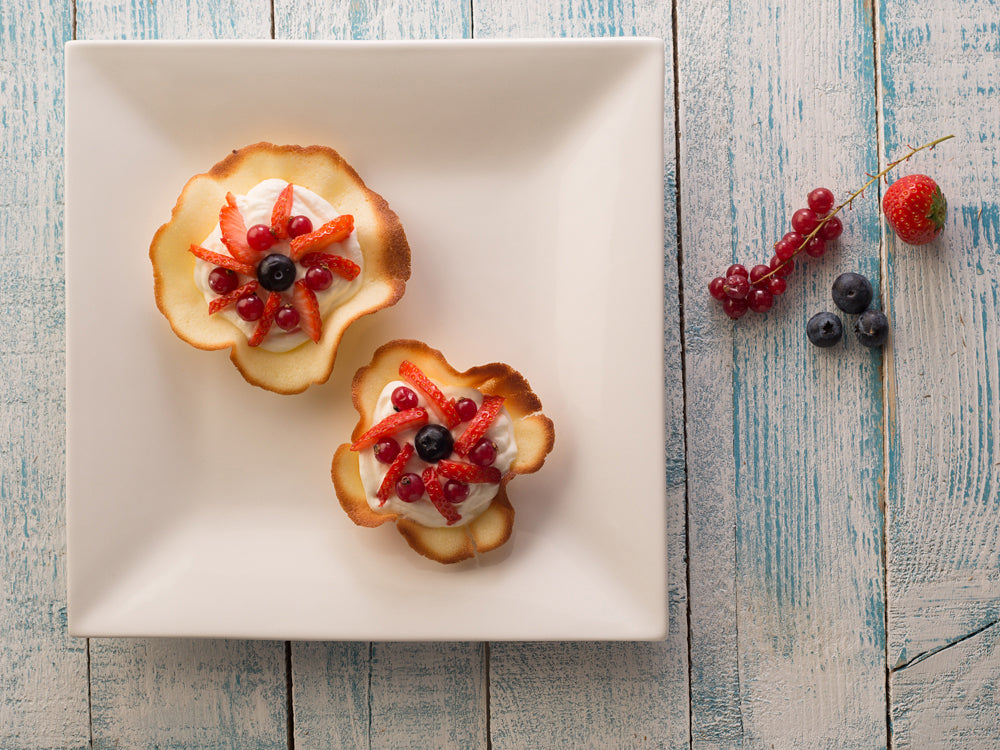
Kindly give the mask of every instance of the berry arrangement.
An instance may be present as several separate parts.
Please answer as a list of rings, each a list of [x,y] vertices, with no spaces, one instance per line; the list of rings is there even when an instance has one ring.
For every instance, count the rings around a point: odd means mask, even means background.
[[[834,303],[842,311],[849,314],[860,314],[855,323],[854,330],[859,343],[866,347],[873,348],[881,347],[888,340],[889,328],[888,319],[881,310],[868,309],[874,297],[874,290],[869,280],[860,274],[850,272],[839,275],[834,282],[831,290]],[[820,348],[830,348],[841,340],[843,333],[843,325],[839,317],[832,312],[824,311],[812,316],[806,326],[807,337],[811,343]]]
[[[277,198],[273,207],[270,225],[258,224],[247,228],[232,193],[227,193],[226,204],[220,211],[221,240],[230,254],[217,253],[197,245],[191,245],[190,252],[198,258],[215,266],[209,274],[209,288],[219,296],[209,302],[209,315],[233,306],[241,320],[257,323],[248,341],[250,346],[260,346],[273,326],[287,332],[301,330],[316,343],[322,334],[322,322],[316,293],[328,289],[333,283],[334,273],[350,282],[360,274],[360,267],[345,257],[320,251],[348,238],[354,229],[353,215],[343,215],[314,230],[309,216],[291,215],[294,185],[288,184]]]
[[[396,387],[389,396],[394,412],[373,426],[350,446],[354,452],[372,447],[376,460],[389,466],[376,493],[380,507],[394,495],[406,503],[413,503],[426,496],[450,526],[463,518],[456,507],[469,497],[470,484],[499,484],[502,478],[500,469],[493,465],[497,458],[497,447],[485,434],[501,413],[504,397],[485,395],[480,406],[470,398],[450,399],[415,365],[405,360],[399,365],[399,376],[409,384]],[[415,457],[428,464],[420,473],[406,471],[407,465]],[[401,445],[397,438],[403,431],[415,429],[413,441]],[[456,439],[451,429],[466,425]],[[420,395],[424,397],[427,408],[419,407]],[[445,424],[431,421],[432,413]]]
[[[708,286],[710,295],[722,303],[723,311],[732,319],[738,319],[749,311],[764,313],[772,308],[775,298],[787,291],[786,279],[795,268],[795,257],[803,253],[812,257],[822,257],[829,245],[842,234],[843,225],[838,215],[844,208],[851,208],[854,202],[868,187],[920,151],[933,148],[938,144],[953,137],[949,135],[910,150],[906,155],[890,163],[845,200],[836,205],[833,192],[823,187],[812,190],[807,197],[807,207],[796,210],[791,217],[791,230],[774,244],[774,254],[767,265],[756,265],[749,269],[740,264],[731,265],[723,275],[712,279]],[[934,225],[938,234],[944,220],[942,204],[946,205],[938,189],[939,201],[924,182],[915,187],[897,191],[902,197],[893,199],[885,209],[890,225],[904,241],[908,241],[890,217],[890,209],[903,218],[898,222],[901,227],[914,226],[926,235],[928,223]],[[893,188],[900,180],[887,190],[886,199],[893,193]],[[895,206],[914,205],[897,211]]]

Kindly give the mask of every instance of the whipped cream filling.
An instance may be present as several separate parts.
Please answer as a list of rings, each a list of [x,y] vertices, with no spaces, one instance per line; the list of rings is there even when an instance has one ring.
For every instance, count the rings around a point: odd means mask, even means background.
[[[354,295],[360,287],[365,272],[360,244],[355,230],[346,240],[321,248],[321,252],[340,255],[359,265],[361,272],[353,281],[348,281],[334,272],[330,288],[315,292],[321,316],[324,320],[331,310]],[[238,208],[248,229],[257,224],[269,225],[275,202],[288,183],[280,179],[275,178],[262,181],[244,195],[235,196]],[[314,231],[340,215],[324,198],[303,187],[294,185],[291,216],[302,215],[309,217]],[[274,352],[286,352],[312,340],[299,328],[287,332],[273,325],[259,347]],[[207,303],[219,296],[209,285],[209,276],[215,265],[196,257],[194,276],[195,284],[205,297]],[[239,329],[249,340],[257,326],[257,321],[246,321],[237,314],[235,304],[214,314],[223,317]],[[208,250],[225,255],[231,255],[221,239],[221,229],[218,224],[200,245]],[[289,242],[280,240],[263,255],[273,253],[289,254]],[[296,262],[296,282],[304,277],[307,268]],[[284,304],[291,304],[292,287],[281,293]],[[239,274],[239,285],[247,283],[252,277]],[[266,300],[267,292],[257,291]]]
[[[444,527],[448,522],[430,501],[426,493],[417,501],[410,503],[402,501],[395,493],[381,506],[376,494],[390,466],[375,459],[373,447],[360,451],[360,473],[369,506],[375,512],[397,514],[427,527]],[[483,436],[493,442],[497,450],[497,457],[493,464],[502,474],[506,474],[517,455],[512,419],[504,407]],[[466,525],[485,511],[499,490],[499,485],[490,483],[474,483],[469,485],[469,496],[455,507],[462,519],[452,526]],[[394,413],[395,409],[391,402],[391,393],[399,386],[412,387],[402,381],[394,381],[385,386],[376,403],[373,418],[375,424]],[[484,395],[472,388],[443,387],[439,386],[446,396],[453,399],[470,398],[480,407]],[[429,464],[415,453],[406,466],[406,472],[420,475]],[[393,436],[401,446],[413,442],[418,429],[408,429]],[[419,406],[426,408],[430,415],[430,423],[442,423],[425,397],[414,388],[418,396]],[[469,422],[462,422],[450,431],[456,441],[468,426]],[[468,462],[453,453],[448,460]],[[448,480],[441,478],[442,485]]]

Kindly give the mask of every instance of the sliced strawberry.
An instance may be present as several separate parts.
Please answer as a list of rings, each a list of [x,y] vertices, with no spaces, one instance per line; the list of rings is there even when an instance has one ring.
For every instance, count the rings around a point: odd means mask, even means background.
[[[484,483],[498,484],[501,480],[501,471],[494,466],[483,467],[472,464],[447,460],[440,460],[437,464],[437,473],[446,478],[463,482],[467,484]]]
[[[428,414],[425,408],[416,408],[393,413],[371,428],[352,444],[351,449],[355,451],[372,446],[382,438],[394,435],[404,430],[422,426],[428,422]]]
[[[224,268],[228,268],[242,274],[252,276],[256,276],[256,271],[253,265],[241,262],[233,257],[214,252],[197,245],[191,245],[189,251],[197,257],[205,261]]]
[[[413,444],[405,443],[393,461],[390,465],[376,494],[379,499],[379,505],[382,506],[395,491],[395,486],[400,477],[405,473],[406,464],[413,455],[415,451]]]
[[[251,337],[248,342],[249,346],[254,347],[260,345],[269,331],[273,323],[275,315],[281,304],[281,295],[276,292],[270,292],[265,304],[264,310]]]
[[[258,258],[258,253],[251,248],[247,240],[247,228],[244,220],[236,204],[235,198],[231,192],[226,195],[227,203],[220,211],[219,222],[222,235],[221,240],[233,257],[243,263],[254,265]]]
[[[283,240],[289,238],[288,229],[288,223],[291,216],[293,197],[293,186],[290,182],[278,196],[273,207],[271,221],[271,227],[272,231],[277,238]]]
[[[501,411],[504,401],[503,396],[486,395],[476,415],[459,438],[455,441],[454,449],[460,456],[466,456],[470,450],[485,433],[495,420]]]
[[[238,301],[243,295],[255,292],[258,286],[258,282],[254,280],[247,283],[226,294],[213,299],[209,304],[209,315],[213,314],[228,307]]]
[[[458,415],[454,400],[448,399],[438,387],[415,365],[405,359],[399,366],[399,375],[424,394],[431,404],[435,411],[442,419],[449,429],[454,427],[460,423],[460,419]]]
[[[319,265],[324,266],[349,281],[355,279],[360,272],[360,267],[352,261],[342,256],[331,254],[317,252],[313,252],[303,256],[299,261],[303,265],[309,267]]]
[[[307,285],[305,279],[301,279],[295,283],[292,292],[292,300],[293,306],[300,315],[300,327],[313,341],[318,343],[322,332],[322,321],[316,295]]]
[[[314,251],[319,250],[333,243],[342,241],[350,235],[354,228],[354,219],[352,215],[343,215],[328,222],[312,232],[291,239],[291,250],[290,254],[293,260],[297,260],[305,254]]]
[[[445,495],[441,484],[435,471],[434,467],[428,467],[422,472],[422,477],[426,491],[432,503],[446,520],[449,526],[461,520],[461,516],[452,503],[448,501]]]

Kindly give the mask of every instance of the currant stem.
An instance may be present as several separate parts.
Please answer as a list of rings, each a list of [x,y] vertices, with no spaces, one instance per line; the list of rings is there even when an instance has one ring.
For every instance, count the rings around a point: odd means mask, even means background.
[[[953,133],[914,148],[909,146],[910,151],[900,158],[888,163],[886,167],[875,175],[870,175],[870,179],[858,190],[853,193],[845,200],[831,210],[803,240],[801,244],[789,258],[781,262],[772,270],[758,279],[753,285],[756,286],[773,276],[793,258],[805,249],[809,242],[818,235],[822,228],[829,220],[846,207],[849,209],[853,207],[853,202],[869,187],[874,183],[885,176],[898,165],[908,160],[917,153],[923,150],[933,149],[937,145],[954,137]]]

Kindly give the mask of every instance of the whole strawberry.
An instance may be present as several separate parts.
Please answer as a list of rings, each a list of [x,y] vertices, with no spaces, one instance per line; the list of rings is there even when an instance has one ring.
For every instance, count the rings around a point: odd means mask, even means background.
[[[917,246],[927,244],[933,240],[943,231],[947,208],[947,201],[935,181],[926,175],[916,174],[900,178],[887,189],[883,199],[883,210],[890,227],[904,243]]]

